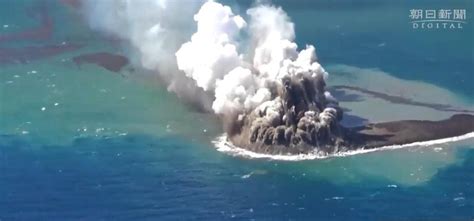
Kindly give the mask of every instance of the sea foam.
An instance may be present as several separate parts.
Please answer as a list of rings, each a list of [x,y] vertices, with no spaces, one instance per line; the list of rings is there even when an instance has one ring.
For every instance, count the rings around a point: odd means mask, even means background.
[[[439,139],[426,141],[417,142],[400,145],[393,145],[385,146],[377,148],[366,149],[360,148],[360,149],[336,153],[329,154],[321,152],[315,152],[306,154],[290,155],[275,155],[259,153],[254,152],[234,145],[227,139],[227,135],[224,134],[216,138],[212,143],[214,144],[218,151],[226,153],[235,156],[247,158],[252,159],[266,159],[284,161],[297,161],[308,160],[323,159],[335,157],[343,157],[374,152],[378,151],[387,150],[392,150],[411,147],[425,147],[447,143],[455,142],[468,139],[474,138],[474,131],[460,136]]]

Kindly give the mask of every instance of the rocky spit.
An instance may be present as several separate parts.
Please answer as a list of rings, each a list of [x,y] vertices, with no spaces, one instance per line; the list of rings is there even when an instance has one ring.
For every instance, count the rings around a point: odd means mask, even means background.
[[[336,100],[325,92],[325,83],[323,77],[310,78],[302,77],[283,78],[281,85],[276,87],[276,97],[267,105],[263,104],[250,113],[237,117],[228,136],[229,140],[235,145],[258,153],[273,154],[302,154],[314,152],[333,153],[364,148],[374,148],[391,145],[399,145],[422,141],[427,141],[463,135],[474,131],[474,116],[467,114],[457,114],[448,119],[437,121],[408,120],[371,124],[350,128],[344,127],[340,123],[344,115]]]

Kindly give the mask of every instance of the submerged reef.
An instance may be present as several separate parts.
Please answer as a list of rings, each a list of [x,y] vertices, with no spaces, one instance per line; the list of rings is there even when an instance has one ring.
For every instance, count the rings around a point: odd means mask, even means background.
[[[118,72],[125,66],[129,63],[129,61],[127,57],[121,55],[109,53],[107,52],[98,52],[96,53],[92,53],[79,55],[72,58],[73,62],[77,65],[79,66],[83,64],[84,63],[88,63],[95,64],[104,68],[112,72]]]
[[[255,152],[273,154],[297,154],[318,151],[331,153],[354,149],[428,140],[460,135],[474,131],[474,119],[473,115],[462,115],[438,122],[392,122],[384,124],[367,125],[363,128],[346,128],[341,124],[344,114],[337,101],[326,89],[326,79],[329,75],[319,63],[314,45],[299,48],[296,42],[295,25],[281,7],[264,4],[259,4],[247,10],[244,17],[234,13],[230,7],[214,1],[195,1],[196,4],[186,4],[191,10],[183,12],[182,1],[170,1],[165,4],[133,4],[127,1],[120,5],[108,3],[99,4],[92,0],[86,0],[82,5],[87,10],[87,20],[91,27],[107,34],[126,41],[132,48],[142,68],[153,72],[167,85],[169,90],[201,106],[203,110],[211,111],[222,119],[229,140],[235,145]],[[118,71],[127,63],[127,59],[102,53],[78,56],[73,59],[77,64],[86,63],[94,63],[112,71]],[[418,102],[355,88],[358,90],[396,103],[409,104],[451,111],[449,107]],[[189,27],[186,21],[191,14],[197,28],[189,39],[189,33],[181,33],[177,27]],[[145,10],[151,10],[156,13],[141,13]]]

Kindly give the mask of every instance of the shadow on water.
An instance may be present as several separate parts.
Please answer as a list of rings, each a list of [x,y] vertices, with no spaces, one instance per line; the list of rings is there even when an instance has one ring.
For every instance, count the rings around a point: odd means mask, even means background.
[[[333,96],[340,102],[361,102],[365,100],[364,97],[358,94],[352,93],[350,93],[346,91],[342,88],[333,87],[329,87],[328,90],[331,94]]]
[[[335,184],[323,179],[311,179],[284,169],[296,163],[256,160],[244,160],[223,155],[206,146],[202,148],[176,137],[165,137],[159,138],[136,134],[119,137],[101,138],[79,138],[69,145],[61,146],[46,146],[28,141],[22,136],[1,136],[0,144],[0,219],[19,220],[43,219],[52,220],[77,219],[155,219],[166,220],[195,218],[224,220],[234,218],[243,219],[260,218],[273,219],[292,219],[361,220],[377,217],[386,220],[408,220],[421,217],[439,220],[446,218],[466,219],[472,215],[474,192],[472,186],[474,182],[474,149],[459,151],[460,157],[465,158],[464,163],[441,170],[432,180],[421,186],[409,187],[392,185],[389,181],[369,176],[357,183]],[[259,172],[254,168],[267,168]],[[254,171],[246,177],[247,171]]]

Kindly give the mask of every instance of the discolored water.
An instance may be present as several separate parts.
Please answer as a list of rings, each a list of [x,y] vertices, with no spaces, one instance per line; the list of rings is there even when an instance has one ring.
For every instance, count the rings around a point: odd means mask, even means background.
[[[139,69],[125,68],[119,73],[110,72],[93,64],[76,65],[71,60],[75,55],[103,51],[126,54],[117,42],[105,40],[87,29],[74,9],[56,1],[46,1],[48,12],[55,22],[51,38],[0,41],[0,49],[57,44],[81,44],[82,48],[48,57],[0,64],[0,220],[222,220],[232,219],[245,220],[472,220],[474,204],[474,145],[472,139],[446,144],[377,152],[340,158],[293,162],[235,157],[217,151],[211,142],[222,133],[218,120],[212,115],[200,112],[168,92],[160,82]],[[464,109],[474,109],[472,85],[473,57],[471,3],[467,1],[363,1],[357,4],[342,0],[330,3],[306,1],[299,2],[279,0],[276,4],[282,5],[296,24],[297,41],[301,45],[308,43],[315,44],[321,62],[330,74],[329,85],[350,85],[425,102],[447,104]],[[396,104],[358,92],[340,91],[336,95],[347,110],[346,124],[405,119],[439,119],[447,117],[454,113],[406,104]],[[411,8],[467,8],[469,22],[463,30],[412,30],[407,17]],[[0,34],[16,33],[38,26],[38,19],[31,15],[39,1],[0,1]],[[240,3],[239,8],[243,13],[248,4]]]

